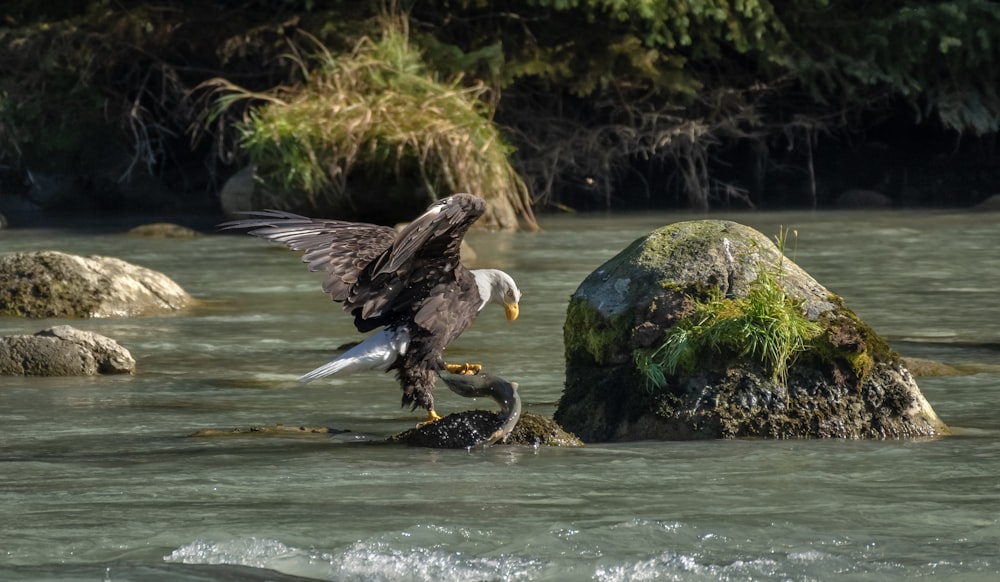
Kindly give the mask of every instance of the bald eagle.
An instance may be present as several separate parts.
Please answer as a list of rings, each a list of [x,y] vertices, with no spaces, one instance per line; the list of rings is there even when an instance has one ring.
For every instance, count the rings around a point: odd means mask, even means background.
[[[291,249],[304,251],[303,260],[311,271],[326,271],[323,290],[350,313],[359,332],[377,331],[345,353],[299,378],[302,383],[347,370],[395,371],[403,391],[402,405],[427,409],[429,422],[440,418],[434,408],[433,388],[439,371],[474,373],[482,367],[476,364],[445,364],[442,351],[470,325],[479,312],[490,302],[504,307],[508,321],[518,318],[521,294],[514,280],[500,269],[467,269],[460,261],[460,244],[467,231],[486,209],[483,199],[469,194],[456,194],[432,204],[426,212],[398,231],[391,227],[345,221],[317,219],[274,210],[248,212],[253,218],[222,223],[222,229],[248,229],[251,235],[285,244]]]

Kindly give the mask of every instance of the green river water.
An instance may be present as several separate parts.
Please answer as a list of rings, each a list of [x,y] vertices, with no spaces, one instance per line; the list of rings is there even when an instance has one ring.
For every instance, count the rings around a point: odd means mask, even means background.
[[[0,581],[400,580],[995,580],[1000,579],[1000,243],[1000,215],[934,212],[758,213],[726,216],[774,236],[781,224],[799,231],[788,251],[797,263],[844,300],[903,355],[941,360],[968,372],[958,376],[918,379],[922,392],[956,435],[937,439],[874,441],[776,441],[754,440],[596,444],[574,449],[499,446],[482,450],[430,450],[375,444],[381,438],[414,425],[423,415],[399,408],[399,390],[391,374],[336,377],[301,386],[294,379],[329,359],[337,346],[358,338],[349,318],[320,291],[321,275],[307,272],[298,255],[247,235],[213,235],[187,240],[132,239],[106,229],[0,229],[0,253],[43,249],[109,255],[164,272],[200,300],[199,306],[178,315],[137,319],[39,320],[0,318],[0,335],[31,333],[63,322],[112,337],[131,351],[139,369],[134,376],[83,378],[0,378]],[[524,294],[519,321],[507,323],[500,309],[488,309],[449,350],[450,359],[482,362],[489,371],[519,382],[525,410],[551,415],[564,383],[562,328],[568,298],[585,276],[637,238],[664,224],[698,215],[647,215],[543,218],[541,233],[470,234],[478,265],[503,268],[517,279]],[[195,429],[279,424],[327,426],[351,431],[337,436],[194,438]],[[492,401],[463,399],[439,387],[438,412],[497,407]]]

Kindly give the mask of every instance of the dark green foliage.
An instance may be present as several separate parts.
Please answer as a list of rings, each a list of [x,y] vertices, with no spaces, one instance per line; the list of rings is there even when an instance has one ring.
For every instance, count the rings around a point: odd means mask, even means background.
[[[1000,5],[990,0],[959,0],[948,2],[821,2],[811,3],[789,2],[786,10],[781,11],[792,40],[787,53],[779,55],[780,59],[797,77],[816,102],[841,107],[856,107],[879,97],[901,97],[911,104],[918,119],[937,115],[943,125],[956,131],[979,135],[996,132],[1000,129],[1000,27]]]
[[[498,117],[518,132],[519,165],[538,197],[547,198],[563,184],[581,183],[608,196],[639,165],[673,177],[670,185],[643,182],[651,195],[668,187],[691,206],[706,208],[714,201],[752,203],[745,190],[712,174],[712,161],[735,144],[753,142],[804,149],[812,181],[812,147],[817,134],[869,130],[858,123],[869,113],[883,114],[889,103],[907,105],[913,125],[929,122],[963,134],[982,135],[996,132],[1000,115],[998,49],[1000,42],[1000,4],[986,0],[861,2],[817,0],[706,0],[656,3],[633,0],[542,0],[504,3],[503,7],[479,0],[425,2],[415,7],[415,16],[431,24],[436,47],[451,46],[451,51],[430,51],[430,58],[457,50],[471,54],[489,47],[503,46],[504,67],[482,66],[472,70],[504,89],[509,107],[499,106]],[[815,183],[809,195],[815,205]]]
[[[440,32],[470,39],[476,47],[502,43],[507,63],[496,82],[505,86],[525,77],[539,79],[553,88],[564,88],[577,96],[591,96],[602,91],[636,86],[643,91],[655,90],[675,99],[694,96],[703,87],[696,68],[691,68],[690,61],[720,61],[732,55],[766,51],[784,38],[782,23],[774,17],[772,5],[766,0],[694,0],[683,2],[651,2],[640,0],[545,0],[506,3],[502,12],[478,0],[458,2],[465,14]],[[426,14],[416,7],[418,16]]]
[[[457,3],[429,2],[436,9],[416,8],[416,15],[441,23],[431,56],[461,62],[448,39],[454,39],[468,55],[502,45],[506,64],[492,81],[506,87],[523,78],[531,78],[578,96],[597,96],[603,92],[657,91],[676,103],[691,104],[707,90],[719,88],[718,82],[739,91],[758,83],[777,83],[796,78],[817,104],[849,108],[862,106],[874,96],[902,96],[911,101],[921,117],[936,113],[947,127],[976,134],[995,132],[1000,111],[1000,66],[1000,6],[991,0],[853,2],[821,0],[701,0],[656,3],[639,0],[541,0],[505,3],[503,11],[481,0],[465,0]]]
[[[643,0],[426,0],[408,4],[412,42],[431,78],[444,79],[457,90],[473,90],[487,117],[495,111],[507,149],[536,202],[575,183],[609,205],[628,177],[631,189],[645,188],[647,197],[671,195],[686,205],[706,208],[720,200],[751,204],[745,186],[720,175],[713,163],[736,143],[776,153],[775,144],[812,160],[814,136],[828,132],[864,134],[873,115],[902,104],[914,125],[938,126],[962,136],[994,136],[1000,127],[1000,3],[990,0],[925,1],[921,0],[693,0],[662,2]],[[300,89],[314,80],[315,71],[301,70],[281,56],[301,32],[317,38],[336,55],[347,51],[374,30],[379,4],[366,1],[265,0],[204,2],[169,0],[159,2],[91,0],[11,1],[0,10],[5,26],[0,33],[0,168],[15,168],[27,157],[27,168],[72,158],[87,141],[116,141],[132,156],[128,168],[140,165],[157,174],[203,166],[215,178],[217,160],[246,162],[235,154],[239,135],[231,121],[242,118],[242,110],[210,127],[196,123],[213,104],[194,88],[207,79],[218,76],[255,92],[280,85]],[[291,168],[288,178],[311,183],[326,170]],[[305,142],[285,142],[296,160],[310,157]],[[419,176],[430,184],[458,183],[456,176]],[[192,126],[201,139],[188,140]],[[402,168],[418,176],[420,168]]]

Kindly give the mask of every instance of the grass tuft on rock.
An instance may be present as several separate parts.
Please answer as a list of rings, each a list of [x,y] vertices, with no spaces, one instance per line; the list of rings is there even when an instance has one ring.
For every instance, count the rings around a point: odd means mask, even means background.
[[[668,377],[692,372],[699,359],[723,354],[755,358],[770,371],[772,381],[782,384],[787,382],[788,370],[800,354],[812,348],[814,340],[822,333],[821,325],[808,319],[802,312],[801,302],[789,296],[782,286],[783,263],[779,261],[773,269],[761,265],[745,297],[734,298],[724,297],[717,288],[710,289],[704,299],[693,298],[694,311],[671,328],[658,348],[651,352],[635,351],[635,363],[652,388],[666,387]],[[783,257],[787,231],[783,230],[776,238]]]

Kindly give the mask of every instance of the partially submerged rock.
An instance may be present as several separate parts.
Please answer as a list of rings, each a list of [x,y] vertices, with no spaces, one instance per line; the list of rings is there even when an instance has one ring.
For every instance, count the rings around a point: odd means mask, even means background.
[[[14,335],[0,338],[0,375],[31,376],[64,376],[110,374],[131,374],[135,372],[135,361],[129,351],[110,338],[92,332],[82,331],[66,325],[44,329],[33,335]]]
[[[423,447],[456,449],[490,445],[499,440],[494,437],[500,432],[505,419],[504,415],[492,411],[478,410],[470,410],[450,414],[435,422],[421,425],[398,434],[390,436],[387,440],[391,442]]]
[[[275,424],[276,425],[261,425],[246,427],[224,428],[201,428],[188,436],[195,437],[215,437],[257,435],[281,436],[283,437],[296,436],[334,435],[351,431],[340,430],[328,427]]]
[[[530,413],[522,413],[520,397],[517,392],[517,384],[484,372],[470,375],[441,372],[440,377],[453,392],[465,397],[490,397],[500,405],[500,411],[471,410],[450,414],[432,423],[427,423],[391,436],[380,442],[432,448],[465,449],[503,444],[538,446],[581,446],[582,442],[575,436],[566,432],[553,420]],[[274,435],[278,436],[339,434],[347,431],[318,427],[287,427],[283,425],[228,429],[203,429],[190,436]]]
[[[895,352],[835,296],[787,258],[762,233],[730,221],[705,220],[672,224],[640,239],[588,276],[571,298],[564,331],[567,361],[566,386],[554,420],[586,441],[752,437],[794,438],[807,437],[901,437],[945,434],[949,431],[932,409]],[[702,354],[691,371],[674,371],[659,388],[638,368],[636,352],[649,352],[662,345],[670,330],[692,312],[695,302],[713,295],[731,299],[745,297],[764,268],[778,274],[781,288],[821,330],[811,351],[802,353],[783,379],[778,379],[758,361],[741,354],[722,351]]]
[[[500,412],[472,410],[449,415],[433,423],[425,424],[390,437],[388,441],[417,446],[436,448],[468,448],[476,446],[490,446],[498,443],[526,445],[575,446],[582,444],[575,436],[562,430],[555,421],[533,414],[522,414],[520,397],[517,392],[517,384],[487,373],[471,375],[453,374],[442,372],[440,376],[452,391],[464,397],[490,397],[500,405]]]
[[[201,236],[201,233],[189,228],[173,223],[152,223],[138,226],[133,228],[126,233],[130,236],[159,239],[186,238],[195,238]]]
[[[930,377],[953,376],[967,374],[972,372],[962,370],[949,364],[933,360],[922,358],[908,357],[903,359],[904,364],[914,377]]]
[[[442,371],[439,375],[448,387],[458,395],[469,398],[490,397],[500,405],[501,409],[498,413],[476,410],[449,415],[433,423],[426,423],[400,434],[390,437],[389,441],[436,448],[463,448],[477,446],[489,446],[507,438],[521,414],[521,399],[517,392],[517,384],[487,373],[469,374],[454,374]]]
[[[501,413],[481,410],[470,410],[449,415],[437,422],[390,436],[383,440],[373,440],[368,436],[359,434],[356,443],[404,444],[410,446],[438,448],[466,449],[479,446],[503,424],[505,417]],[[521,415],[515,427],[506,439],[495,445],[535,446],[583,446],[582,442],[576,436],[565,431],[551,419],[529,412]],[[277,424],[227,428],[204,428],[191,433],[190,437],[225,437],[242,436],[307,437],[311,438],[349,435],[352,431],[319,426],[303,426]]]
[[[456,449],[505,444],[509,445],[544,446],[582,446],[582,442],[576,436],[566,432],[551,419],[532,413],[523,413],[515,426],[506,439],[492,439],[505,419],[504,415],[496,412],[480,410],[472,410],[451,414],[433,423],[417,427],[389,437],[388,441],[412,446]]]
[[[39,251],[8,254],[0,258],[0,315],[34,318],[63,317],[123,317],[159,314],[179,310],[193,303],[194,299],[176,283],[164,274],[111,257],[97,256],[83,257],[55,251]]]

